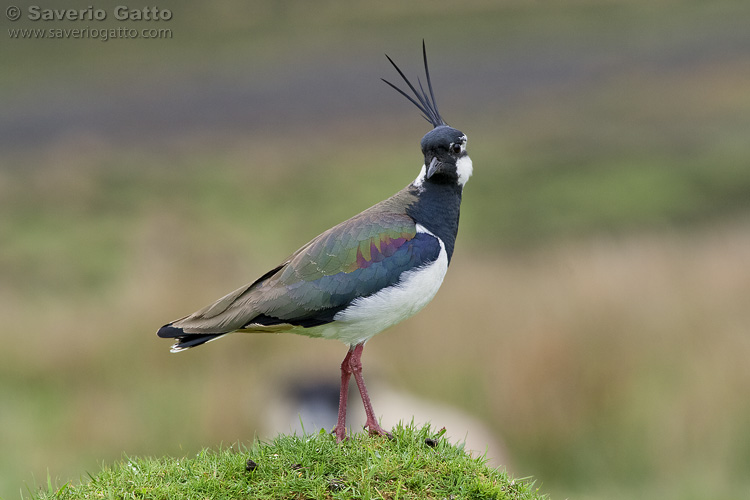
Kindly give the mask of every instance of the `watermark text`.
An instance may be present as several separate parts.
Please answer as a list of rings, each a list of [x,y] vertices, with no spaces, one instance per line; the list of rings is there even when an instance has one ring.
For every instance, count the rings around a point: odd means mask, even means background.
[[[150,28],[138,29],[122,27],[112,28],[92,28],[87,26],[83,28],[8,28],[9,37],[13,39],[94,39],[102,41],[107,41],[113,39],[172,39],[172,30],[164,28]]]
[[[90,5],[85,8],[76,9],[68,8],[50,8],[37,5],[31,5],[23,8],[13,5],[6,7],[5,14],[10,21],[26,21],[25,27],[8,27],[8,36],[12,39],[93,39],[103,41],[115,39],[173,39],[172,29],[167,26],[174,16],[171,10],[155,6],[137,7],[121,5],[105,9]]]
[[[135,8],[119,4],[110,11],[92,6],[82,9],[54,8],[44,8],[37,5],[31,5],[24,10],[19,7],[12,5],[6,8],[6,17],[13,22],[24,18],[30,21],[103,21],[109,18],[119,21],[170,21],[173,15],[171,10],[153,6],[149,7]]]

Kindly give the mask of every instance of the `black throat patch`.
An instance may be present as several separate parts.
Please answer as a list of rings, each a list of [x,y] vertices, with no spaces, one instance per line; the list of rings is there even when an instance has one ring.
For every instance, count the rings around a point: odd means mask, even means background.
[[[454,183],[435,183],[426,181],[420,186],[411,186],[410,189],[417,199],[406,208],[406,213],[416,221],[443,241],[445,246],[449,262],[452,256],[459,225],[460,207],[462,196],[462,187]]]

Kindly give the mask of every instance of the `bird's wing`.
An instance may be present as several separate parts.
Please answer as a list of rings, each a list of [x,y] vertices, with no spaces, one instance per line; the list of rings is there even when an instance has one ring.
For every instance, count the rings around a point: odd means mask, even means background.
[[[254,331],[283,330],[291,325],[309,327],[331,322],[336,313],[346,308],[355,298],[370,296],[382,288],[396,284],[404,272],[423,266],[437,259],[441,250],[439,240],[430,233],[418,232],[414,220],[406,214],[368,210],[326,231],[293,254],[284,263],[253,282],[231,293],[200,311],[168,325],[185,333],[218,334],[239,330]]]

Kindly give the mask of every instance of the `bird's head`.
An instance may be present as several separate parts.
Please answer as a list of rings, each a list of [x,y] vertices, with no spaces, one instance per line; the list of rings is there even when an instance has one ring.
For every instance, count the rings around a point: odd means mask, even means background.
[[[472,173],[472,163],[466,150],[467,136],[462,132],[446,125],[442,125],[435,128],[424,136],[421,142],[422,151],[424,155],[424,164],[423,171],[417,180],[441,183],[456,183],[461,186],[465,184]]]
[[[423,54],[426,80],[429,94],[424,90],[421,81],[417,78],[419,92],[390,57],[386,56],[413,93],[414,98],[384,78],[383,81],[393,88],[415,105],[422,113],[424,118],[435,127],[421,139],[421,146],[424,157],[424,164],[420,174],[413,184],[420,186],[425,182],[431,182],[443,184],[453,183],[463,187],[471,175],[473,169],[471,160],[466,150],[467,138],[464,133],[447,125],[439,113],[433,91],[427,62],[426,49],[423,40]]]

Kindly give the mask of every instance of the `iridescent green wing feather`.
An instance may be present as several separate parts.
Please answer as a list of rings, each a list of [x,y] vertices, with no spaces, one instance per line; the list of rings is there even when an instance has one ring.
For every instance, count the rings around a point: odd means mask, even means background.
[[[398,282],[403,273],[426,264],[436,259],[440,251],[439,244],[434,236],[417,232],[415,222],[405,214],[366,212],[327,231],[297,252],[283,269],[257,287],[260,301],[256,306],[261,314],[248,323],[255,325],[270,325],[284,323],[306,326],[313,326],[331,321],[337,312],[345,308],[358,297],[366,297]]]

